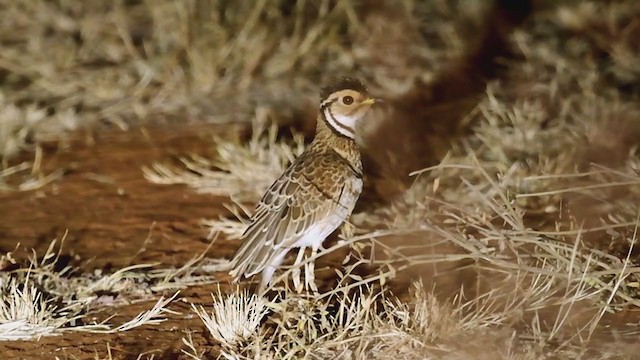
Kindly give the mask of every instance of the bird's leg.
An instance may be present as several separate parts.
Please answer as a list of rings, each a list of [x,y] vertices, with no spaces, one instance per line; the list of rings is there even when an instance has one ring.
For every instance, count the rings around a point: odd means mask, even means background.
[[[273,276],[276,270],[282,263],[288,251],[283,251],[278,255],[268,264],[264,268],[262,272],[262,277],[260,285],[258,292],[263,293],[271,283],[273,279]]]
[[[300,280],[300,264],[305,253],[305,249],[304,247],[300,247],[295,261],[292,270],[292,278],[294,286],[294,289],[299,293],[302,291],[303,287]]]
[[[318,289],[315,283],[315,258],[318,252],[318,247],[313,246],[310,261],[305,261],[305,287],[308,291],[310,290],[318,293]]]
[[[266,289],[270,283],[274,273],[276,269],[275,267],[266,267],[263,271],[260,286],[258,290],[258,293],[263,293]]]

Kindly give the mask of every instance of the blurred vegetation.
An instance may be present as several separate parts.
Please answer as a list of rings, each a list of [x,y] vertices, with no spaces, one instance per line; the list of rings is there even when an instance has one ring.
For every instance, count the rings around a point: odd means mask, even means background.
[[[446,61],[460,55],[464,47],[461,39],[479,28],[486,1],[397,1],[391,2],[258,0],[254,1],[193,0],[189,1],[64,1],[35,0],[3,2],[0,7],[4,19],[0,27],[0,84],[0,157],[13,156],[36,138],[58,137],[65,131],[112,123],[124,129],[142,121],[247,121],[257,103],[283,108],[300,107],[305,95],[315,96],[318,83],[330,76],[349,74],[365,77],[372,86],[398,93],[405,91],[417,80],[429,80]]]

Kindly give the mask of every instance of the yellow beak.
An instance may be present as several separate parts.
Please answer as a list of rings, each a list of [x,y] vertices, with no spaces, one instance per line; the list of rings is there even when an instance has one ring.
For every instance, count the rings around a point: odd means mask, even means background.
[[[361,104],[366,105],[373,105],[374,103],[378,103],[382,101],[379,99],[371,98],[369,98],[361,102]]]

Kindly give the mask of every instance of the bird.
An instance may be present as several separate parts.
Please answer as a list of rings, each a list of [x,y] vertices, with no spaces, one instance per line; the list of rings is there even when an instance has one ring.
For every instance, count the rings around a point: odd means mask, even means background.
[[[260,292],[271,284],[274,273],[281,264],[290,250],[310,247],[315,256],[326,238],[345,222],[352,212],[363,188],[363,169],[360,152],[355,140],[356,126],[374,104],[382,100],[371,97],[362,82],[355,78],[343,77],[330,82],[320,93],[321,97],[314,138],[301,155],[295,159],[279,178],[270,186],[257,205],[248,225],[241,238],[242,243],[230,263],[230,274],[234,282],[261,273]]]

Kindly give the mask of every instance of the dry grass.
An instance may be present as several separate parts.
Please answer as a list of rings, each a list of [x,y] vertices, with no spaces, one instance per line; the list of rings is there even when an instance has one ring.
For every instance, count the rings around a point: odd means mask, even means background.
[[[463,38],[480,27],[486,5],[482,2],[463,0],[451,2],[440,0],[427,3],[411,1],[381,9],[350,1],[299,2],[294,5],[285,0],[244,3],[221,1],[121,1],[105,3],[97,0],[80,2],[38,0],[30,2],[13,2],[1,5],[6,20],[1,26],[3,49],[0,59],[0,69],[3,75],[3,92],[0,97],[0,157],[9,158],[26,148],[29,142],[57,139],[68,130],[89,129],[101,123],[113,124],[124,129],[142,121],[246,121],[255,103],[284,108],[297,108],[306,96],[313,95],[321,73],[357,73],[371,79],[372,85],[402,91],[419,78],[432,78],[442,64],[459,55],[464,49]],[[386,19],[387,14],[402,20],[401,29],[391,25]],[[388,48],[390,55],[381,59],[373,49],[379,50],[382,46]],[[432,19],[426,27],[423,19]]]
[[[109,126],[125,130],[141,123],[191,122],[200,121],[223,123],[250,120],[255,104],[290,118],[306,108],[309,99],[315,98],[317,83],[326,80],[326,74],[355,74],[367,78],[372,88],[395,94],[406,92],[417,82],[429,82],[446,65],[465,51],[465,39],[480,29],[488,3],[468,0],[419,2],[413,1],[371,7],[357,2],[324,0],[317,2],[301,1],[293,4],[286,0],[241,3],[213,0],[185,1],[120,1],[109,3],[93,0],[81,2],[36,0],[29,2],[3,4],[1,8],[6,19],[0,27],[3,50],[0,56],[0,77],[3,87],[0,97],[0,190],[29,191],[60,178],[62,172],[35,177],[23,174],[15,175],[9,181],[2,172],[12,170],[11,160],[23,152],[35,150],[41,142],[63,141],[70,132],[89,132]],[[196,158],[191,165],[201,167]],[[380,48],[388,55],[378,56]]]
[[[5,164],[0,171],[0,191],[28,191],[35,190],[60,179],[64,173],[64,169],[59,169],[50,173],[45,173],[40,169],[43,159],[43,152],[40,147],[36,147],[33,162],[27,161],[11,166]]]
[[[0,77],[3,87],[0,97],[0,190],[30,191],[60,178],[62,171],[51,174],[15,174],[8,180],[6,173],[15,170],[12,160],[22,152],[34,151],[41,142],[62,141],[73,131],[85,132],[115,126],[124,130],[141,123],[248,121],[256,104],[289,117],[305,109],[309,98],[315,98],[317,83],[325,79],[320,74],[356,74],[368,78],[372,87],[398,94],[405,92],[417,81],[429,82],[446,63],[464,52],[464,39],[478,30],[487,7],[485,2],[467,1],[404,2],[399,6],[368,7],[356,2],[323,0],[319,2],[301,1],[294,5],[286,0],[241,3],[211,0],[178,2],[170,1],[120,1],[109,3],[94,0],[81,2],[39,0],[1,5],[5,20],[0,28],[3,50],[0,55]],[[195,158],[190,165],[200,168],[204,167]],[[389,55],[377,56],[382,47]],[[423,19],[437,19],[426,26]],[[397,21],[387,22],[389,15]]]
[[[258,295],[250,295],[246,290],[241,293],[235,293],[223,295],[218,288],[218,292],[213,298],[213,308],[210,314],[206,312],[202,306],[198,307],[192,304],[192,309],[200,318],[204,323],[208,331],[215,340],[228,347],[232,348],[249,338],[259,327],[263,319],[269,311],[266,300]]]
[[[230,196],[241,201],[257,201],[271,184],[304,149],[304,140],[302,135],[294,132],[292,142],[277,141],[277,124],[270,123],[268,113],[257,109],[252,128],[253,132],[248,147],[244,147],[237,141],[221,139],[215,139],[216,157],[214,161],[202,158],[181,159],[187,170],[179,169],[175,170],[161,164],[153,164],[152,168],[143,168],[145,178],[151,182],[159,184],[184,184],[193,188],[198,192],[219,195]]]

